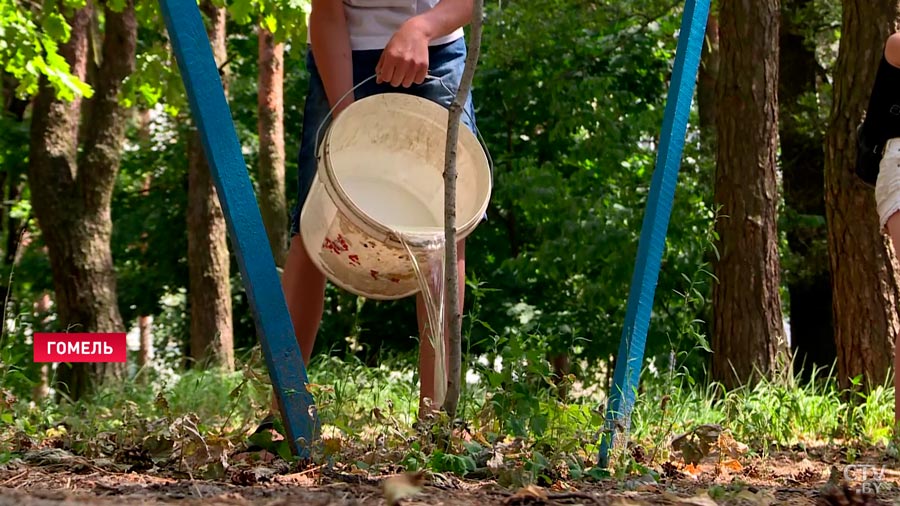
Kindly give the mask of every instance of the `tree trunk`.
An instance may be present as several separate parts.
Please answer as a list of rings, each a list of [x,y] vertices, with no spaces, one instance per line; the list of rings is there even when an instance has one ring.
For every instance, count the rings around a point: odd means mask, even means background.
[[[4,263],[11,266],[14,263],[18,249],[19,243],[21,239],[22,227],[21,219],[14,217],[12,213],[7,217],[7,231]],[[23,184],[19,179],[19,174],[13,174],[8,179],[8,188],[7,201],[14,202],[19,199],[23,190]]]
[[[570,355],[564,352],[563,353],[551,354],[547,356],[552,368],[552,379],[557,389],[558,398],[564,399],[569,395],[569,388],[567,384],[567,377],[571,371]]]
[[[153,317],[149,315],[141,315],[139,319],[140,342],[139,346],[138,365],[141,369],[149,365],[152,353],[153,346],[152,339],[152,327]]]
[[[190,134],[188,145],[189,173],[188,180],[188,207],[187,212],[190,320],[190,355],[194,363],[200,367],[215,366],[231,372],[234,368],[232,309],[230,277],[230,261],[224,216],[203,150],[198,132],[194,130]],[[220,66],[226,59],[226,8],[215,8],[209,0],[204,0],[202,8],[209,18],[208,30],[214,56]],[[227,89],[227,74],[222,71],[222,80]]]
[[[282,268],[286,259],[289,236],[288,214],[285,191],[285,158],[283,101],[283,65],[284,43],[275,41],[272,33],[260,26],[258,30],[259,51],[258,92],[259,177],[259,193],[260,209],[276,265]]]
[[[3,73],[1,79],[2,79],[3,97],[3,108],[5,112],[18,121],[22,123],[27,108],[31,100],[24,100],[17,97],[15,91],[17,84],[18,84],[11,74],[7,73]]]
[[[120,14],[107,9],[103,46],[103,62],[98,72],[91,101],[92,123],[81,142],[78,136],[81,100],[66,102],[56,98],[53,89],[43,80],[35,102],[32,121],[29,178],[34,212],[48,248],[61,326],[73,332],[124,332],[124,327],[117,304],[115,271],[110,246],[112,228],[110,205],[125,132],[125,110],[117,103],[124,79],[134,71],[137,29],[133,2],[129,1]],[[124,364],[59,364],[56,389],[62,394],[76,400],[92,392],[97,384],[109,378],[120,378],[124,372]],[[92,5],[89,1],[86,7],[73,13],[70,39],[61,49],[74,74],[80,77],[85,75],[88,51],[88,34]]]
[[[720,72],[718,77],[717,152],[717,171],[715,181],[715,203],[722,207],[723,216],[717,224],[720,258],[714,267],[717,278],[713,291],[713,377],[729,388],[750,382],[773,371],[777,353],[783,345],[782,307],[779,295],[779,265],[776,211],[778,196],[776,177],[777,131],[778,119],[777,107],[779,0],[758,0],[751,2],[724,1],[720,14]]]
[[[697,91],[697,97],[700,128],[706,132],[715,133],[716,117],[716,86],[720,63],[719,50],[719,31],[718,22],[715,12],[711,9],[708,17],[706,37],[701,57],[701,65],[699,69]]]
[[[153,349],[152,334],[152,327],[153,317],[149,315],[142,315],[138,317],[139,335],[139,348],[137,360],[138,374],[138,379],[145,384],[149,373],[148,368],[150,364]]]
[[[779,113],[782,169],[785,205],[789,213],[786,235],[793,260],[785,273],[790,300],[791,347],[794,353],[796,372],[802,371],[807,379],[815,366],[821,368],[823,373],[828,374],[836,358],[832,317],[832,294],[827,245],[827,228],[824,224],[824,129],[815,128],[818,112],[815,100],[804,100],[817,92],[817,76],[820,71],[812,45],[807,43],[801,29],[793,20],[812,0],[785,0],[782,10],[782,25],[780,40]]]
[[[828,244],[833,282],[833,305],[840,385],[849,389],[853,378],[863,375],[863,387],[884,384],[892,360],[894,339],[900,327],[897,309],[900,299],[897,265],[887,236],[880,232],[873,191],[855,176],[857,130],[866,107],[887,36],[896,29],[900,6],[897,0],[846,0],[844,4],[839,54],[835,70],[833,107],[830,126],[826,134],[826,161],[825,192],[828,229]]]
[[[7,179],[13,179],[9,177],[9,170],[0,173],[0,237],[6,236],[7,240],[10,234],[16,233],[10,231],[9,223],[5,221],[6,215],[6,202],[12,202],[6,199]],[[1,256],[5,262],[9,257],[8,253],[4,250]]]
[[[34,315],[38,324],[35,330],[43,332],[47,330],[47,326],[50,322],[51,315],[50,314],[53,302],[49,294],[45,293],[34,303]],[[32,390],[32,399],[35,403],[39,403],[49,395],[49,364],[44,363],[40,365],[38,381],[34,386]]]

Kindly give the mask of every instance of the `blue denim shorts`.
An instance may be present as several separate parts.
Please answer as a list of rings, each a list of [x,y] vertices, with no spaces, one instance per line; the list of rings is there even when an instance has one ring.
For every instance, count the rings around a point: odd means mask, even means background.
[[[464,69],[467,51],[464,37],[453,42],[429,48],[429,75],[440,79],[427,79],[421,84],[414,84],[408,88],[392,86],[388,83],[379,84],[372,78],[354,91],[354,96],[357,100],[380,93],[406,93],[430,100],[448,108],[455,97]],[[305,103],[298,166],[297,200],[292,212],[291,223],[291,237],[299,233],[299,218],[317,169],[316,154],[318,147],[315,137],[321,124],[323,134],[330,121],[329,113],[330,108],[321,78],[317,70],[312,52],[308,48],[306,62],[310,75],[309,88]],[[358,50],[352,52],[353,79],[356,86],[375,74],[375,69],[383,50]],[[477,133],[471,91],[465,104],[461,120],[473,133]]]

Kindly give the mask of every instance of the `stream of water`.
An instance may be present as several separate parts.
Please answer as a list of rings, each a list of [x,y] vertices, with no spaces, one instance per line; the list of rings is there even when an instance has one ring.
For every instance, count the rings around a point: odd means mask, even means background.
[[[446,398],[447,381],[444,315],[445,311],[445,292],[444,288],[445,272],[445,235],[443,231],[436,232],[432,229],[427,232],[421,231],[396,231],[397,236],[409,255],[426,308],[430,341],[435,353],[434,380],[435,389],[433,402],[435,406],[441,406]],[[417,249],[425,252],[424,265],[421,265],[410,243],[420,245]]]

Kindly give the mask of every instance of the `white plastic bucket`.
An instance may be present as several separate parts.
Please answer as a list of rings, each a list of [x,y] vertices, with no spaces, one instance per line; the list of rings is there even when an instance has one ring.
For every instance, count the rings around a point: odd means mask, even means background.
[[[300,228],[304,244],[311,259],[330,281],[349,292],[372,299],[387,300],[411,296],[420,289],[406,249],[400,242],[396,232],[420,233],[423,237],[444,232],[444,163],[449,110],[429,100],[402,93],[384,93],[355,101],[334,120],[324,134],[319,148],[317,172],[301,212]],[[458,240],[467,237],[481,221],[490,199],[492,180],[487,154],[471,131],[460,122],[457,149],[457,191],[456,222]],[[424,242],[407,242],[422,265],[427,264],[427,257],[434,256],[434,249]]]

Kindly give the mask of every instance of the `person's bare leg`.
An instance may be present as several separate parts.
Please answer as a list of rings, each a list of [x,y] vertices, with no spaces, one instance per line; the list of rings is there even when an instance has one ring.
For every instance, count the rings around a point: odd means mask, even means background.
[[[900,335],[897,335],[895,345],[894,370],[895,404],[895,425],[900,423]],[[885,59],[894,67],[900,68],[900,33],[895,33],[888,38],[885,47]],[[894,213],[888,220],[886,226],[894,247],[895,252],[900,253],[900,213]]]
[[[895,424],[900,424],[900,335],[898,335],[895,342],[894,365],[895,406]],[[886,226],[888,234],[890,235],[895,253],[900,254],[900,212],[896,212],[888,218]]]
[[[282,284],[287,305],[304,363],[308,368],[324,308],[324,295],[326,279],[314,264],[308,255],[302,241],[302,236],[298,234],[292,238],[283,273]],[[271,408],[273,414],[280,412],[273,392]]]
[[[427,326],[428,317],[423,295],[419,292],[416,296],[416,309],[420,340],[419,353],[419,372],[420,382],[419,419],[423,418],[428,412],[428,408],[425,403],[425,399],[434,399],[435,389],[434,374],[435,351],[430,341],[430,330]],[[457,242],[457,262],[459,277],[458,292],[460,311],[463,307],[465,288],[465,239]],[[449,318],[445,318],[445,365],[445,371],[449,366]],[[436,411],[440,407],[432,405],[430,411]]]

